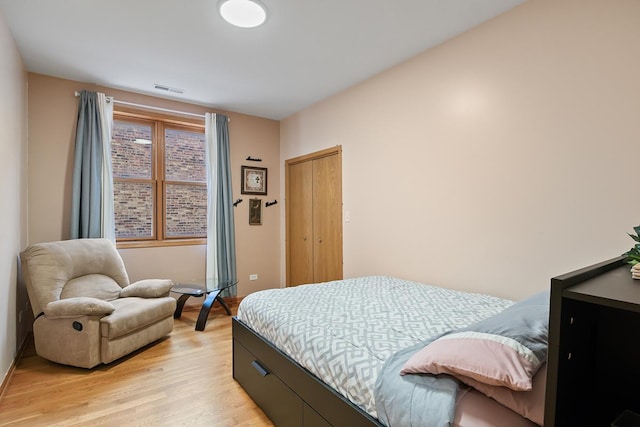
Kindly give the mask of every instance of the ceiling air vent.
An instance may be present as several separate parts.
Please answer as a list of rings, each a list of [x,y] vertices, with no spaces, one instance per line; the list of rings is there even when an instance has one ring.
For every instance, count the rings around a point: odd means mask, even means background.
[[[158,84],[154,84],[154,88],[160,90],[166,91],[169,92],[182,94],[184,91],[184,90],[177,88],[170,87],[165,85]]]

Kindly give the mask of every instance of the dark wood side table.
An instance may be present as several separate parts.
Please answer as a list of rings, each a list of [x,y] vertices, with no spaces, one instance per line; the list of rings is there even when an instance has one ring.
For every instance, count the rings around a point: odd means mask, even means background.
[[[177,301],[177,305],[174,314],[175,319],[180,318],[185,302],[191,297],[201,297],[206,296],[199,313],[195,328],[198,332],[204,330],[209,313],[213,304],[218,301],[226,311],[227,315],[231,315],[231,311],[220,294],[225,290],[237,285],[238,281],[223,283],[218,283],[211,280],[201,282],[203,284],[191,284],[177,283],[170,291],[181,295]]]

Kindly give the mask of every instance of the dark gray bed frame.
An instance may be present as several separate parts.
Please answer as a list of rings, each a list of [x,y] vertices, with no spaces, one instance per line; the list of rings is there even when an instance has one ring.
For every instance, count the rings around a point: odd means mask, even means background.
[[[310,427],[343,426],[348,427],[371,426],[382,427],[381,423],[331,388],[292,359],[234,317],[232,321],[233,349],[233,376],[277,427]]]

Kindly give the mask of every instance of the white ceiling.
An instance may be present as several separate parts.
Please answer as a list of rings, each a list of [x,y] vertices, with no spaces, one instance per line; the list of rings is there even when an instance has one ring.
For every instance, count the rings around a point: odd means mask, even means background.
[[[274,119],[281,119],[405,60],[525,1],[518,0],[261,0],[268,10],[267,22],[254,30],[235,28],[223,21],[217,13],[218,0],[0,0],[0,8],[15,39],[28,71],[204,105]],[[154,83],[182,89],[184,94],[172,94],[154,89]]]

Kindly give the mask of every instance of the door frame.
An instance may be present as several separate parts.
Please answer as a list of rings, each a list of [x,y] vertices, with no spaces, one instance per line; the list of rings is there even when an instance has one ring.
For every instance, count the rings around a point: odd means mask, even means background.
[[[337,155],[339,179],[337,180],[339,185],[338,192],[342,208],[342,146],[338,145],[326,149],[285,160],[285,239],[286,249],[285,282],[287,287],[291,286],[290,279],[290,243],[289,238],[290,234],[289,230],[290,224],[290,210],[288,202],[290,193],[289,184],[290,186],[290,166],[304,162],[311,161],[325,157]],[[340,231],[341,246],[343,238],[342,229]],[[339,222],[342,224],[342,217]]]

